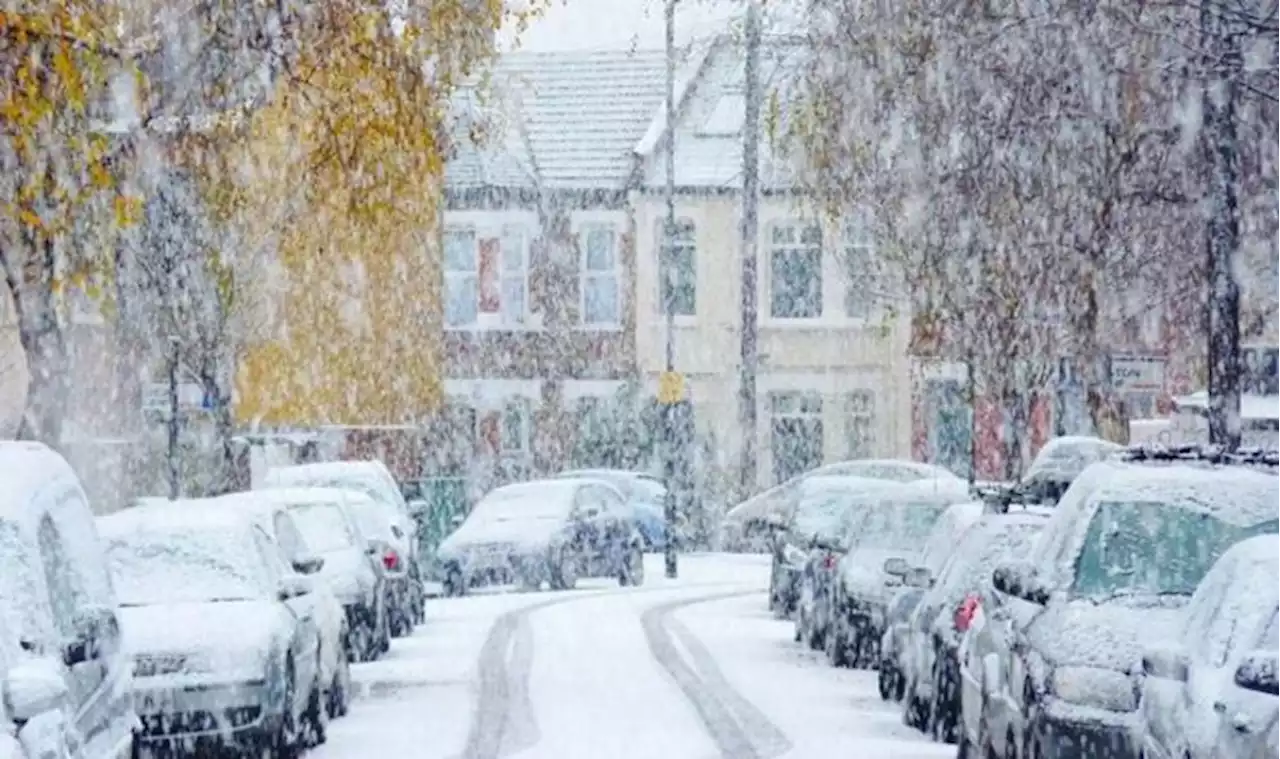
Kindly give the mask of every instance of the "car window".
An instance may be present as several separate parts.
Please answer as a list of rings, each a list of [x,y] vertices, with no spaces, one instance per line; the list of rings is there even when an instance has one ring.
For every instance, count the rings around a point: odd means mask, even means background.
[[[950,505],[933,502],[916,502],[912,503],[887,503],[878,507],[864,510],[857,525],[852,531],[853,549],[866,548],[902,550],[920,548],[939,519]]]
[[[46,514],[39,523],[38,534],[39,552],[54,622],[59,633],[68,638],[75,633],[75,621],[81,597],[81,592],[71,563],[72,555],[64,540],[63,534],[50,515]]]
[[[276,512],[273,518],[275,538],[280,550],[290,560],[294,560],[306,554],[306,545],[289,515],[284,512]]]
[[[1160,502],[1103,502],[1099,507],[1090,523],[1077,564],[1071,588],[1074,595],[1091,597],[1125,594],[1191,595],[1217,559],[1232,545],[1243,538],[1275,531],[1276,520],[1246,528],[1227,523],[1207,513]]]
[[[261,528],[254,526],[253,531],[253,540],[256,548],[262,559],[268,573],[270,580],[277,580],[284,575],[292,571],[280,545],[275,541]]]
[[[626,502],[615,492],[607,488],[596,488],[599,500],[605,510],[617,515],[624,516],[627,512]]]
[[[1187,608],[1183,633],[1183,639],[1189,650],[1199,659],[1219,667],[1226,654],[1224,645],[1217,645],[1213,639],[1213,626],[1222,616],[1221,611],[1229,594],[1229,586],[1234,576],[1234,561],[1218,562],[1203,579]]]
[[[302,541],[309,550],[318,553],[324,553],[346,549],[356,544],[357,538],[339,505],[331,503],[301,504],[289,508],[294,522],[300,532]]]

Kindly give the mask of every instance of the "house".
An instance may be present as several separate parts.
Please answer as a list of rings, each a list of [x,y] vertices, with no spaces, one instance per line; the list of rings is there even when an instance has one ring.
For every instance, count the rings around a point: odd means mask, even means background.
[[[895,307],[890,280],[877,258],[874,239],[856,211],[834,219],[801,192],[787,159],[771,150],[768,135],[760,142],[757,322],[760,360],[757,383],[756,485],[762,488],[819,465],[850,458],[906,456],[910,452],[908,326],[903,310]],[[667,340],[673,341],[674,370],[683,375],[697,433],[728,470],[736,469],[740,435],[737,380],[742,325],[740,216],[745,82],[743,48],[726,37],[694,50],[678,76],[674,147],[676,224],[673,252],[674,327],[668,335],[663,308],[660,244],[665,215],[666,152],[665,107],[654,110],[654,123],[635,149],[643,174],[632,194],[636,252],[636,346],[638,370],[651,394],[665,365]],[[761,79],[768,99],[787,90],[803,44],[770,34],[762,50]]]
[[[653,51],[507,53],[497,64],[490,98],[461,97],[459,131],[487,131],[480,148],[463,138],[446,170],[446,209],[444,215],[444,386],[447,410],[437,440],[454,440],[451,449],[437,452],[434,475],[467,476],[478,491],[511,479],[555,471],[575,462],[575,443],[591,410],[623,397],[635,370],[633,304],[634,233],[627,199],[637,171],[632,149],[643,134],[663,97],[664,55]]]

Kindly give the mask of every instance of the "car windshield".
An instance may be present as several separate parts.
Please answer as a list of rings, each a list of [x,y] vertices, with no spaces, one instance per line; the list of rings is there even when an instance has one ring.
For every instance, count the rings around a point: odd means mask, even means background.
[[[856,501],[845,495],[825,493],[805,498],[797,506],[791,527],[794,532],[804,535],[813,535],[830,533],[838,530],[844,520],[845,515],[856,505]]]
[[[511,493],[494,493],[481,500],[473,510],[471,518],[478,523],[493,523],[554,520],[564,518],[568,511],[569,496],[563,492],[554,492],[531,490]]]
[[[347,507],[362,536],[367,540],[372,539],[388,541],[394,537],[394,525],[384,506],[364,498],[348,500]]]
[[[356,539],[339,505],[322,503],[291,506],[290,510],[308,548],[315,553],[325,553],[344,550],[355,545]]]
[[[107,557],[121,606],[132,606],[250,600],[267,597],[266,569],[252,541],[241,532],[227,529],[184,530],[145,530],[108,540]]]
[[[947,508],[947,504],[928,502],[890,503],[862,511],[861,516],[851,527],[850,539],[852,547],[894,550],[919,549],[926,540],[937,521]]]
[[[1117,595],[1191,595],[1217,559],[1236,542],[1251,536],[1277,532],[1278,522],[1273,520],[1246,527],[1228,523],[1202,511],[1159,502],[1105,502],[1100,504],[1090,524],[1077,562],[1071,593],[1081,597],[1105,597]]]
[[[667,490],[660,482],[644,478],[636,478],[633,483],[634,489],[633,497],[645,502],[661,504],[664,500],[666,496]]]
[[[0,628],[16,631],[29,635],[41,631],[42,605],[36,593],[39,586],[33,577],[33,556],[27,545],[22,539],[18,526],[10,522],[0,521],[0,616],[6,617]]]

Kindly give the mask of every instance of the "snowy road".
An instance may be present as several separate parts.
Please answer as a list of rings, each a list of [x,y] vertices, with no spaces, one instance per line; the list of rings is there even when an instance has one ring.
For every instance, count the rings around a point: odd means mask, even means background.
[[[873,673],[837,670],[791,641],[791,624],[773,619],[763,607],[768,568],[763,556],[712,555],[682,557],[680,580],[662,578],[660,557],[650,557],[645,586],[626,590],[606,581],[582,582],[576,591],[557,593],[490,593],[431,602],[427,622],[410,638],[396,641],[387,659],[354,667],[359,698],[350,716],[331,725],[328,744],[311,753],[311,759],[354,759],[371,756],[435,759],[717,759],[796,759],[854,755],[871,759],[920,759],[955,756],[955,748],[934,744],[902,725],[897,709],[878,700]]]

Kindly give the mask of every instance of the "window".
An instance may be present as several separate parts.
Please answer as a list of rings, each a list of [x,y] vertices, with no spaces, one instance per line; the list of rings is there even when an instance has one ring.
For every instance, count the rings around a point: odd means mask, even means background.
[[[278,546],[286,560],[291,562],[299,559],[306,555],[305,546],[300,534],[296,532],[291,519],[285,513],[277,513],[273,518],[274,530]]]
[[[698,129],[696,135],[704,137],[733,137],[741,134],[745,116],[745,94],[729,92],[721,95],[716,102],[706,119]]]
[[[450,327],[489,326],[518,326],[527,323],[528,255],[529,237],[522,227],[505,225],[497,236],[486,236],[471,228],[454,228],[446,230],[444,238],[445,258],[445,323]]]
[[[771,422],[771,445],[775,482],[782,483],[819,466],[823,463],[823,441],[824,431],[822,417],[823,410],[822,397],[819,393],[796,391],[792,392],[774,392],[769,395]]]
[[[842,243],[842,267],[845,279],[844,308],[846,318],[865,319],[869,317],[877,299],[878,280],[873,255],[874,250],[869,215],[860,213],[857,218],[848,222],[844,227]]]
[[[59,633],[70,639],[76,632],[76,620],[83,598],[71,564],[71,557],[60,531],[54,523],[52,518],[46,515],[40,523],[38,530],[39,552],[44,571],[46,586],[55,625]]]
[[[581,286],[581,323],[585,326],[615,326],[619,324],[619,285],[617,243],[617,236],[613,225],[592,224],[583,226],[580,236],[582,251]]]
[[[770,314],[774,319],[809,319],[822,317],[822,237],[820,227],[816,224],[785,223],[772,227],[770,235],[771,282],[771,295]]]
[[[500,422],[499,447],[500,452],[504,454],[514,454],[527,452],[529,445],[529,419],[530,413],[527,401],[520,400],[506,402],[502,412]]]
[[[659,274],[659,312],[664,315],[667,311],[667,299],[670,295],[672,312],[679,316],[694,316],[696,312],[696,229],[694,224],[686,219],[677,220],[669,256],[663,257],[665,221],[659,221],[657,227]]]
[[[846,427],[847,455],[849,459],[868,458],[873,455],[875,440],[875,395],[870,391],[856,391],[846,395]]]

